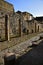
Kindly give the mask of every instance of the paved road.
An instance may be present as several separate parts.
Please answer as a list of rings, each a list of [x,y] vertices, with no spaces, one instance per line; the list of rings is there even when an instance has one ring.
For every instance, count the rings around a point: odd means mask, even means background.
[[[40,37],[40,35],[39,35],[37,36],[36,36],[26,41],[16,45],[10,48],[9,47],[9,51],[14,52],[16,56],[21,56],[19,55],[23,54],[23,52],[29,47],[27,46],[31,46],[33,44],[31,42],[39,39]],[[4,51],[8,51],[8,49],[4,49],[6,50],[0,51],[0,56],[4,56],[2,55],[6,52]]]
[[[39,39],[41,34],[39,35],[34,37],[26,41],[16,45],[10,48],[9,47],[9,51],[11,51],[12,53],[12,51],[16,54],[21,54],[25,49],[26,51],[27,47],[32,45],[32,43],[31,42]],[[8,49],[4,49],[6,50],[0,51],[0,55],[4,55],[2,54],[6,52],[4,51],[8,51]]]
[[[10,48],[9,49],[10,52],[14,52],[16,56],[18,54],[19,55],[25,51],[28,47],[29,46],[33,45],[32,44],[32,41],[37,40],[41,37],[40,36],[36,36],[32,38],[31,39],[21,43],[14,46]],[[4,51],[8,51],[8,49],[6,49],[2,51],[2,55],[4,52]]]
[[[17,65],[43,65],[43,40],[39,45],[28,52],[19,58],[18,57],[18,61]]]

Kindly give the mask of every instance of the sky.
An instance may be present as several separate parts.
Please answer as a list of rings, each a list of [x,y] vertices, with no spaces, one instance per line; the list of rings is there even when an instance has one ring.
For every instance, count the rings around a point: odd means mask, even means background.
[[[23,12],[26,11],[32,14],[33,14],[34,17],[39,16],[43,16],[43,0],[5,0],[8,2],[12,4],[13,4],[15,11],[19,11],[18,10]]]

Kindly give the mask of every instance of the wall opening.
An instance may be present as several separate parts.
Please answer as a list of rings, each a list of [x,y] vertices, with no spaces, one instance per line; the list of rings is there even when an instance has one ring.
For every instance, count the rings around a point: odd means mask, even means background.
[[[21,36],[21,20],[19,18],[19,36]]]
[[[5,39],[8,40],[8,27],[7,29],[8,23],[8,15],[5,15]]]
[[[39,24],[38,26],[38,33],[39,31]]]
[[[35,34],[36,32],[36,26],[37,24],[35,22]]]

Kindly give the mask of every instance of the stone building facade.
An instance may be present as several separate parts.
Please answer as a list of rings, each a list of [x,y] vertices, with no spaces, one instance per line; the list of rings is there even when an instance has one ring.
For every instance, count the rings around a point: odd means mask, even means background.
[[[9,3],[3,0],[1,0],[0,3],[0,38],[4,39],[3,38],[9,39],[9,36],[14,36],[15,34],[19,34],[21,36],[26,34],[39,32],[43,32],[43,17],[38,17],[34,18],[33,15],[27,12],[23,12],[19,11],[15,12],[12,4]]]
[[[9,23],[10,23],[11,19],[13,20],[13,12],[14,10],[13,5],[3,0],[1,0],[0,3],[0,37],[1,39],[6,38],[7,40],[9,33],[8,35],[8,31],[10,34],[9,30],[11,29],[7,27],[11,27],[7,25],[9,24],[10,25]],[[8,21],[9,21],[9,22],[8,22]]]
[[[14,14],[14,17],[15,19],[14,20],[15,20],[15,27],[17,32],[18,31],[18,34],[20,31],[21,30],[21,36],[22,34],[26,34],[27,32],[29,33],[31,29],[30,29],[31,27],[30,26],[31,25],[30,21],[32,21],[33,18],[33,15],[27,12],[21,12],[21,11],[18,11]],[[19,25],[21,25],[19,26]],[[21,29],[19,30],[19,29]],[[21,26],[21,27],[20,27]]]
[[[43,17],[41,16],[42,17],[38,17],[34,18],[34,23],[36,20],[36,31],[39,32],[43,32]]]
[[[30,27],[31,29],[30,25],[31,25],[32,18],[33,20],[33,15],[27,12],[23,12],[23,28],[24,32],[28,33],[31,31]]]

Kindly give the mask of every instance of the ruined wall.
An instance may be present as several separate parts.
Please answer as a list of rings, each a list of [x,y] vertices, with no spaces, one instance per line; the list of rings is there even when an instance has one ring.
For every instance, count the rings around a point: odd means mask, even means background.
[[[5,1],[1,0],[0,3],[0,37],[1,39],[5,39],[5,34],[7,34],[7,32],[5,31],[9,31],[5,29],[8,29],[6,27],[8,27],[8,23],[7,23],[8,21],[6,20],[5,22],[5,18],[6,14],[8,17],[9,15],[9,22],[13,20],[13,11],[14,13],[13,5],[12,5],[9,3]],[[10,34],[12,34],[12,32],[11,28],[8,30],[10,30]],[[7,26],[5,25],[7,24]],[[9,26],[10,27],[10,24]]]
[[[43,21],[40,17],[40,21],[38,18],[38,20],[34,20],[34,25],[36,22],[36,32],[43,32]],[[34,28],[35,28],[35,27],[34,26]]]
[[[14,20],[13,24],[14,22],[13,26],[14,24],[13,28],[14,26],[17,32],[18,31],[19,34],[19,20],[20,18],[21,26],[21,34],[23,32],[24,33],[28,31],[26,30],[30,31],[31,29],[31,24],[32,23],[28,22],[33,19],[33,17],[30,13],[26,12],[23,12],[19,11],[15,13],[14,16]],[[31,21],[31,22],[32,22],[33,21]]]
[[[5,9],[8,13],[8,11],[13,12],[13,5],[5,1],[1,0],[0,1],[0,9]]]
[[[28,30],[28,33],[32,33],[31,32],[32,23],[33,15],[27,12],[23,12],[23,16],[24,22],[24,26],[26,29],[26,33]]]
[[[9,28],[10,34],[10,36],[14,35],[13,36],[16,34],[22,34],[20,35],[27,33],[25,34],[32,33],[36,32],[34,33],[43,31],[43,24],[42,24],[40,20],[40,22],[34,19],[33,15],[27,12],[23,12],[19,11],[15,12],[14,11],[13,5],[5,1],[3,1],[1,0],[0,3],[0,37],[6,38],[5,37],[5,33],[6,35],[5,30],[6,28],[5,23],[6,23],[5,19],[5,15],[7,15],[8,16],[9,14],[9,24],[10,30]],[[8,27],[8,24],[7,25]]]
[[[19,32],[19,21],[20,17],[19,14],[15,13],[14,14],[13,21],[11,27],[12,25],[12,33],[14,34],[18,34]]]
[[[0,17],[0,38],[3,38],[1,39],[5,38],[5,21],[4,23],[5,19],[4,17]]]

